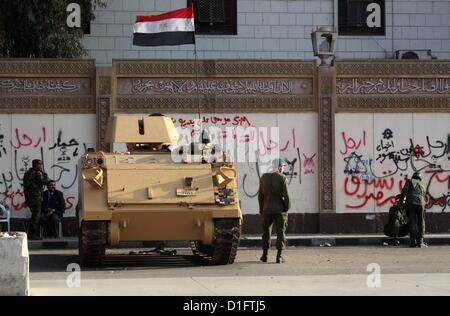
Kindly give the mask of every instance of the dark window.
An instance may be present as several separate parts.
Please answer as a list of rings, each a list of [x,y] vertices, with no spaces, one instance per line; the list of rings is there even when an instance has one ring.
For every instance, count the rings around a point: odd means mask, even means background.
[[[91,18],[88,13],[90,10],[91,2],[89,1],[78,1],[68,0],[69,4],[71,2],[77,3],[80,5],[81,11],[81,30],[82,28],[84,34],[88,35],[91,34]]]
[[[86,20],[85,19],[82,23],[82,25],[83,31],[85,35],[90,35],[91,33],[91,22]]]
[[[237,35],[237,0],[187,0],[188,6],[194,4],[196,34],[221,35]]]
[[[339,0],[338,5],[338,31],[339,35],[385,35],[385,0]],[[371,16],[371,21],[381,22],[379,26],[368,25],[367,20],[370,14]],[[376,8],[380,8],[380,12],[374,9],[367,11],[369,5],[376,4]],[[379,17],[376,13],[380,13]]]

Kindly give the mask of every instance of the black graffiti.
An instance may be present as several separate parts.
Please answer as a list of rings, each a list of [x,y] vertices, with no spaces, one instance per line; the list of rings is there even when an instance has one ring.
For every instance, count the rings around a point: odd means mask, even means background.
[[[49,147],[49,150],[55,149],[57,147],[66,147],[79,146],[79,143],[73,138],[70,140],[68,144],[64,142],[62,144],[61,142],[62,130],[59,130],[58,133],[57,142],[51,147]]]
[[[297,157],[290,159],[286,158],[282,159],[286,162],[288,169],[283,174],[287,177],[289,186],[294,178],[299,178],[299,184],[301,184],[302,167],[302,163],[301,156],[299,148],[297,148]],[[245,173],[242,178],[242,188],[246,196],[250,198],[255,198],[258,194],[258,190],[254,193],[248,192],[247,185],[248,179],[251,175]],[[256,173],[258,180],[258,185],[261,178],[259,161],[257,160],[255,164]],[[298,171],[296,171],[296,166],[298,163]],[[258,157],[258,151],[256,157]],[[248,166],[252,169],[250,165]]]
[[[299,173],[295,172],[295,165],[297,161],[297,158],[295,158],[291,161],[287,159],[284,159],[287,165],[288,169],[287,171],[283,173],[288,179],[288,183],[291,184],[293,178],[295,178],[299,175],[297,174]]]
[[[286,158],[284,160],[286,163],[288,168],[287,169],[284,173],[288,180],[288,184],[291,184],[292,180],[298,176],[300,185],[301,183],[301,165],[302,165],[300,153],[299,148],[297,148],[297,157],[290,160]],[[297,173],[295,170],[295,166],[298,161],[299,163],[299,169]]]
[[[399,169],[406,170],[407,168],[408,161],[410,160],[410,156],[405,156],[397,152],[393,151],[391,151],[391,152],[379,154],[377,158],[375,159],[382,165],[385,161],[387,159],[393,162],[399,167]],[[401,162],[402,163],[406,166],[402,168],[398,166]]]
[[[57,164],[55,164],[51,166],[51,169],[55,169],[55,172],[59,172],[59,173],[54,180],[59,183],[62,178],[63,180],[63,176],[66,172],[69,176],[71,171],[71,170],[67,168],[65,168]],[[68,185],[61,184],[61,187],[64,189],[69,189],[73,187],[73,186],[76,182],[78,176],[77,172],[74,172],[74,177],[71,183]],[[78,170],[78,165],[76,165],[74,170]]]
[[[429,136],[426,137],[428,149],[428,153],[425,152],[424,147],[419,145],[419,144],[414,145],[414,143],[412,139],[410,139],[410,145],[411,151],[416,158],[421,158],[419,157],[425,158],[429,157],[431,155],[432,160],[433,159],[438,159],[446,155],[448,151],[448,142],[447,144],[441,141],[437,140],[436,139],[435,144],[431,144],[430,141]],[[442,152],[438,154],[431,154],[436,151],[432,150],[435,149],[442,149]]]
[[[387,128],[387,130],[386,128],[382,134],[383,138],[384,139],[388,140],[392,138],[393,138],[393,131],[391,129]]]
[[[301,184],[302,176],[302,164],[301,160],[300,151],[298,147],[296,148],[298,149],[296,149],[299,160],[299,184]],[[314,158],[315,154],[314,156],[310,158],[310,161]],[[306,159],[309,159],[307,158],[306,157],[305,155],[305,158]]]
[[[345,165],[344,172],[347,175],[351,176],[359,174],[365,174],[369,171],[366,165],[367,160],[362,159],[363,155],[359,155],[355,152],[352,152],[350,155],[344,158]],[[371,161],[372,160],[369,160],[369,165]]]
[[[245,173],[242,180],[242,187],[244,192],[247,197],[253,198],[257,196],[259,191],[259,187],[256,191],[256,193],[249,193],[246,189],[246,181],[248,177],[247,173],[246,175]],[[257,160],[255,164],[257,177],[258,179],[258,184],[261,178],[261,177],[259,169],[259,164]]]
[[[4,191],[0,193],[4,194],[6,192],[11,190],[12,186],[13,179],[13,175],[11,171],[6,172],[8,173],[2,173],[2,177],[0,183],[1,184],[4,186]]]
[[[0,157],[2,157],[2,155],[7,155],[7,151],[3,144],[4,140],[4,135],[0,135]]]
[[[380,143],[376,148],[377,151],[382,151],[383,149],[386,153],[389,149],[389,148],[394,147],[394,142],[393,140],[385,142],[382,141],[384,140],[380,140]]]
[[[447,143],[447,150],[448,158],[450,161],[450,134],[448,134]]]
[[[20,182],[21,180],[22,182],[24,173],[30,168],[31,168],[31,160],[29,156],[25,155],[20,158],[21,160],[21,164],[19,167],[18,162],[18,151],[16,148],[14,151],[14,169],[16,177]],[[45,163],[43,151],[43,149],[41,146],[40,151],[40,158],[38,157],[32,159],[40,159]]]
[[[409,140],[410,146],[398,150],[394,150],[395,145],[393,139],[388,142],[380,140],[380,144],[376,148],[378,155],[376,159],[378,163],[383,164],[387,161],[394,166],[394,170],[384,171],[382,175],[376,175],[371,166],[370,167],[370,171],[375,178],[383,178],[391,176],[400,171],[406,172],[410,168],[415,171],[428,170],[443,170],[442,165],[437,163],[437,159],[444,157],[449,151],[449,142],[446,143],[439,140],[432,142],[429,136],[426,136],[426,145],[424,146],[417,144],[410,138]],[[383,134],[383,139],[385,135],[391,135],[389,132],[386,134],[387,128]]]
[[[71,153],[72,157],[76,157],[80,154],[78,152],[79,148],[77,147],[81,144],[74,138],[70,139],[68,143],[64,142],[61,141],[62,137],[62,130],[59,130],[58,133],[57,141],[55,142],[53,146],[49,147],[49,150],[53,150],[57,148],[59,152],[59,156],[57,158],[57,162],[60,163],[67,163],[71,162],[72,158],[70,157],[70,153],[68,153],[68,148],[73,147],[75,147],[74,151]],[[86,152],[86,144],[83,144],[85,150]]]

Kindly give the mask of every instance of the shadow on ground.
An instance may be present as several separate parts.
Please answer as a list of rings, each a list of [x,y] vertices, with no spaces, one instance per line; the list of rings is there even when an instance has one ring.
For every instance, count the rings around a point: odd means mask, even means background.
[[[168,255],[155,253],[135,254],[106,254],[103,265],[99,267],[95,267],[83,268],[83,271],[113,270],[132,269],[160,269],[177,268],[203,266],[208,265],[206,261],[194,255]],[[61,272],[66,271],[69,264],[74,263],[79,264],[79,259],[78,255],[64,254],[30,254],[30,272]]]

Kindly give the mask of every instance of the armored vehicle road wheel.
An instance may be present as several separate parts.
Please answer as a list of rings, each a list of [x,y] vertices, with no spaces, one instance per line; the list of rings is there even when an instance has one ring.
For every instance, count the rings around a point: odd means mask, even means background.
[[[214,242],[212,246],[205,245],[200,241],[196,241],[192,242],[192,250],[194,255],[203,256],[211,265],[220,265],[231,264],[234,262],[237,252],[241,232],[241,228],[237,219],[222,219],[218,220],[215,220],[215,227]]]
[[[108,223],[104,221],[82,221],[79,234],[79,250],[80,262],[82,266],[97,266],[102,264],[105,254],[105,249],[107,241]]]

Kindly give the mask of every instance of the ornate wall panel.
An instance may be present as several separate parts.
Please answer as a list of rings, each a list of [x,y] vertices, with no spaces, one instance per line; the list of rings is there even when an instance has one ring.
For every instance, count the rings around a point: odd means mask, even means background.
[[[315,61],[219,61],[207,60],[198,62],[174,60],[169,61],[153,60],[134,61],[130,60],[114,60],[112,85],[113,97],[113,112],[130,113],[156,112],[197,113],[199,107],[202,112],[210,112],[221,113],[244,111],[251,112],[293,112],[316,111],[315,90]]]
[[[95,94],[96,96],[95,60],[70,60],[48,59],[0,59],[0,113],[16,114],[35,113],[49,113],[53,114],[64,113],[95,113],[96,109]]]
[[[450,112],[450,61],[386,60],[343,60],[336,62],[337,111],[346,112]]]
[[[335,183],[334,178],[334,136],[335,90],[335,74],[333,68],[324,68],[318,68],[319,102],[319,171],[319,203],[321,212],[334,212],[335,208],[335,192],[334,187]]]

